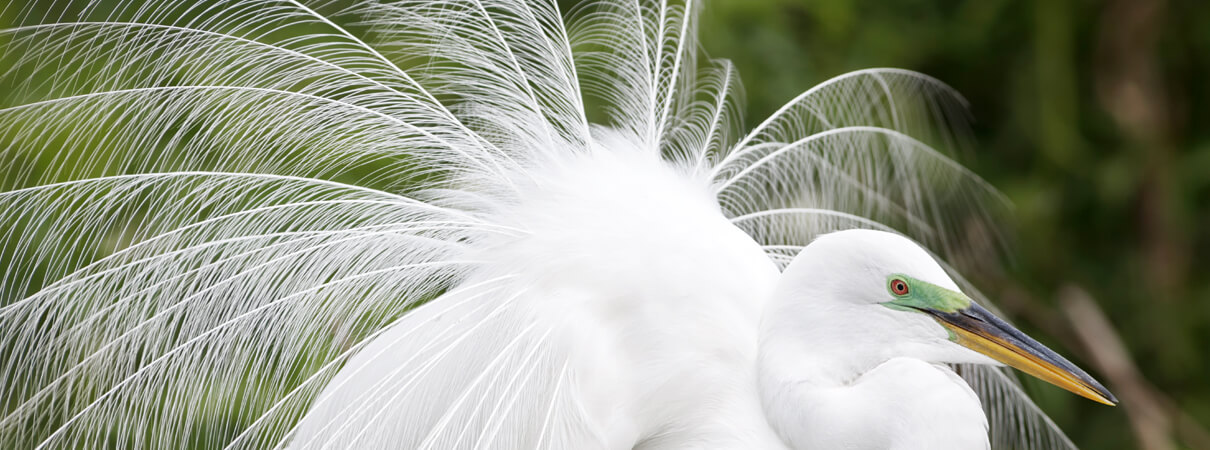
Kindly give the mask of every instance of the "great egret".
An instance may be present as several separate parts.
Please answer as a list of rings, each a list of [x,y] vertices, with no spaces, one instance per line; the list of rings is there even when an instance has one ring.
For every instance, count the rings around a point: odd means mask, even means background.
[[[2,9],[18,17],[18,26],[0,32],[4,92],[0,90],[0,153],[3,164],[0,337],[0,443],[7,448],[135,447],[140,448],[973,448],[1067,448],[1073,445],[1024,395],[1001,361],[1098,402],[1114,403],[1113,396],[1086,373],[979,307],[980,295],[914,241],[959,264],[995,253],[998,193],[940,152],[961,142],[962,100],[933,78],[903,70],[871,69],[838,76],[802,94],[746,134],[740,131],[738,76],[728,62],[698,58],[694,1],[599,0],[563,16],[554,1],[476,0],[358,2],[271,0],[100,2],[68,0]]]

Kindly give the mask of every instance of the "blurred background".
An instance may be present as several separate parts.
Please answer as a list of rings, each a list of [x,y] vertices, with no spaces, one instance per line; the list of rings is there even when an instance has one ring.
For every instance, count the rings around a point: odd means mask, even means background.
[[[899,67],[927,73],[953,86],[969,100],[976,145],[958,159],[1007,195],[1016,207],[1007,228],[1015,233],[1008,262],[968,276],[1023,330],[1090,371],[1118,395],[1122,405],[1110,409],[1024,376],[1027,391],[1076,443],[1088,449],[1210,449],[1210,247],[1210,2],[1199,0],[877,0],[707,0],[699,29],[707,53],[736,62],[746,87],[748,124],[754,124],[800,93],[833,76],[867,67]],[[25,0],[14,0],[17,7],[0,7],[0,26],[8,27]]]
[[[1066,354],[1106,383],[1122,401],[1118,408],[1104,407],[1024,376],[1027,390],[1071,438],[1084,448],[1210,449],[1210,196],[1210,2],[1195,0],[986,0],[964,1],[942,0],[710,0],[700,26],[705,47],[712,56],[731,59],[738,65],[748,97],[747,122],[758,121],[804,90],[837,74],[869,67],[899,67],[925,72],[953,86],[970,101],[976,146],[959,158],[1014,202],[1012,259],[1001,269],[967,275],[1029,334]]]

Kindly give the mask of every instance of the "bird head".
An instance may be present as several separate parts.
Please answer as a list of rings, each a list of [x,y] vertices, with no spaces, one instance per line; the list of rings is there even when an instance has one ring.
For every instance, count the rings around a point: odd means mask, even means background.
[[[911,240],[893,233],[868,230],[847,230],[822,236],[805,248],[784,273],[777,297],[791,300],[794,307],[781,311],[791,316],[798,314],[814,314],[813,324],[825,323],[819,318],[833,318],[831,323],[809,333],[830,333],[827,337],[816,335],[809,342],[847,342],[846,352],[867,350],[874,358],[909,357],[937,363],[1005,364],[1079,395],[1111,406],[1118,401],[1106,388],[1074,364],[990,312],[961,291],[953,280],[930,254]]]

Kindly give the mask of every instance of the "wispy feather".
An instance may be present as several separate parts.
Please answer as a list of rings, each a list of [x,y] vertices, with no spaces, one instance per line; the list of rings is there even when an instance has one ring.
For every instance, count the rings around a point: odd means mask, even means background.
[[[620,141],[712,188],[719,209],[782,265],[818,234],[853,227],[898,230],[960,266],[969,261],[972,226],[1000,240],[996,217],[1006,207],[998,192],[947,156],[963,145],[964,101],[936,79],[903,70],[874,69],[844,74],[806,92],[747,132],[741,123],[741,80],[730,62],[702,57],[696,37],[698,1],[602,0],[584,3],[565,17],[554,2],[510,0],[366,1],[347,7],[331,2],[261,0],[104,2],[62,0],[45,12],[12,3],[1,12],[19,17],[20,27],[0,31],[0,188],[0,266],[0,444],[7,448],[251,448],[312,446],[438,448],[588,448],[607,442],[570,387],[587,375],[571,369],[582,356],[563,342],[560,329],[513,305],[531,300],[534,280],[484,263],[484,255],[536,236],[575,239],[534,224],[518,211],[526,192],[560,184],[541,175],[542,167],[568,164],[567,155],[609,151]],[[997,448],[1072,448],[1003,368],[962,367],[961,372],[984,400]],[[389,361],[380,383],[359,387],[359,397],[340,403],[320,394],[350,380],[369,361]],[[593,184],[646,189],[628,173],[613,173]],[[575,299],[546,300],[552,308]]]

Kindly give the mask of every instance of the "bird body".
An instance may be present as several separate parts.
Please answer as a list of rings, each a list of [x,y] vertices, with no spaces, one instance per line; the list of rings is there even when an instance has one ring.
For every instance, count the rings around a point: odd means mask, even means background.
[[[457,290],[420,307],[374,340],[336,376],[299,427],[295,443],[364,447],[359,428],[332,431],[329,425],[372,395],[382,398],[372,425],[398,429],[390,440],[424,448],[443,432],[459,437],[442,443],[477,448],[483,436],[465,430],[507,428],[519,430],[510,442],[516,449],[540,445],[551,426],[527,423],[556,408],[557,397],[548,404],[509,398],[509,414],[497,411],[475,422],[484,405],[459,407],[475,399],[456,395],[476,391],[477,385],[522,385],[534,373],[574,373],[561,388],[578,413],[579,433],[559,438],[560,446],[609,449],[712,448],[988,448],[987,421],[975,392],[943,362],[995,364],[978,354],[949,343],[943,328],[889,309],[856,308],[844,294],[869,290],[868,271],[897,266],[958,290],[928,254],[900,236],[876,231],[848,231],[822,237],[781,274],[755,241],[732,224],[711,201],[709,185],[644,152],[623,148],[566,158],[520,176],[516,203],[495,220],[529,233],[482,244],[465,257],[483,263],[464,283],[471,287],[495,278],[508,280],[489,298]],[[524,353],[532,365],[520,379],[492,371],[500,359]],[[409,336],[473,336],[455,348],[410,341]],[[400,374],[436,348],[446,351],[421,373]],[[916,332],[931,337],[934,342],[913,342]],[[520,423],[496,424],[513,415]],[[514,395],[532,396],[520,386]],[[415,384],[426,388],[409,395]]]
[[[582,424],[589,432],[575,440],[559,442],[568,448],[783,448],[763,417],[755,379],[757,330],[763,308],[779,272],[756,243],[726,219],[711,198],[708,184],[636,149],[623,148],[567,158],[527,173],[521,182],[516,206],[500,212],[499,222],[530,231],[525,236],[486,243],[466,256],[484,264],[465,284],[502,277],[509,280],[494,296],[473,298],[450,312],[445,309],[475,292],[449,294],[423,306],[380,336],[345,368],[319,398],[324,409],[307,417],[319,425],[371,388],[418,354],[406,335],[428,336],[447,325],[435,316],[462,317],[454,336],[474,327],[504,327],[508,329],[479,333],[500,340],[522,328],[545,343],[498,347],[483,343],[468,344],[445,364],[474,366],[501,353],[540,350],[535,373],[576,373],[561,390],[583,410]],[[460,392],[476,379],[451,379],[448,370],[434,370],[435,376],[422,381],[430,391]],[[383,406],[382,415],[413,424],[421,414],[416,401],[394,401]],[[505,298],[514,303],[507,316],[483,318],[467,311],[488,311]],[[534,407],[514,414],[537,421],[548,404],[527,405],[522,399],[514,407]],[[321,442],[360,446],[332,434],[315,432]],[[312,427],[304,421],[297,442],[310,442]],[[536,433],[518,442],[517,449],[537,444]],[[400,442],[424,442],[417,436],[402,436]],[[451,428],[472,422],[457,416]],[[554,367],[552,361],[566,361],[566,367]]]
[[[749,130],[742,128],[739,78],[732,64],[700,55],[695,0],[595,0],[564,14],[557,2],[538,0],[221,0],[217,2],[61,0],[47,11],[18,7],[16,27],[0,31],[0,86],[0,190],[0,448],[399,448],[416,449],[905,448],[1073,448],[1072,443],[1026,396],[1005,364],[1104,404],[1114,397],[1089,375],[992,314],[991,305],[944,263],[990,259],[1000,243],[997,217],[1003,196],[946,155],[962,141],[963,99],[935,78],[899,69],[869,69],[840,75],[806,91]]]

